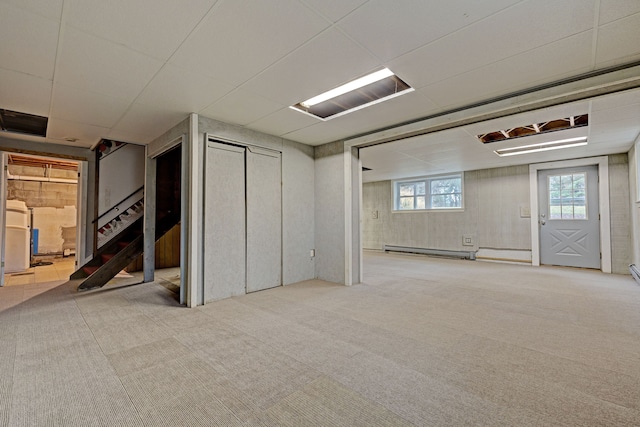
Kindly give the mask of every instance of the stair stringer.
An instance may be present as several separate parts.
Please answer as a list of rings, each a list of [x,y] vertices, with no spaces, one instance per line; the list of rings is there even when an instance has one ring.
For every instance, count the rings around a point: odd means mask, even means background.
[[[77,291],[84,291],[99,288],[103,286],[143,252],[143,245],[144,239],[142,234],[134,239],[131,243],[121,250],[89,276],[78,286]]]

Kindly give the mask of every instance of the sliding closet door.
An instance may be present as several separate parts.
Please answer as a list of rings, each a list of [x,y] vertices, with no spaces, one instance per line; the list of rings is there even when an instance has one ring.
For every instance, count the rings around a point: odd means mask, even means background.
[[[247,242],[247,292],[253,292],[282,285],[282,236],[281,153],[252,147],[247,149],[246,158]]]
[[[245,148],[210,142],[207,148],[204,218],[204,246],[204,303],[246,293],[246,259],[245,246],[246,242],[245,213]]]

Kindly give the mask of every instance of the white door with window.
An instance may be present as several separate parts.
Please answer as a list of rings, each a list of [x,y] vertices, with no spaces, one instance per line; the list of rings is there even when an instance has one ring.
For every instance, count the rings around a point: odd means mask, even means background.
[[[538,178],[540,257],[541,264],[600,269],[601,264],[600,253],[600,238],[598,188],[598,166],[592,165],[561,169],[542,170],[538,172]]]

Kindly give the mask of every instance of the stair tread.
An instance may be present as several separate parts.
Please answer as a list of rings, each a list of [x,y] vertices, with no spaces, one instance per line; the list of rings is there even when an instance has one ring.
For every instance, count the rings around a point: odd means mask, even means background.
[[[90,275],[92,274],[100,268],[99,266],[87,266],[83,267],[83,269],[86,273]]]

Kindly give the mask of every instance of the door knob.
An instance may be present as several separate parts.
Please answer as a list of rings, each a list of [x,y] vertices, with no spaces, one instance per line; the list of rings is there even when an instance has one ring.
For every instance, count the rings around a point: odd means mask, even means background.
[[[541,225],[545,225],[546,223],[547,222],[543,219],[541,219],[540,222]]]

